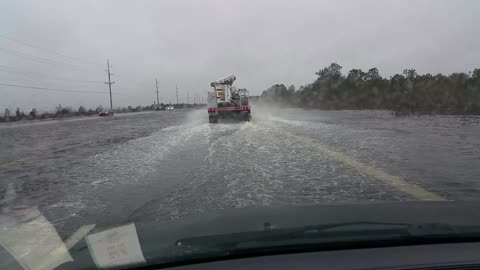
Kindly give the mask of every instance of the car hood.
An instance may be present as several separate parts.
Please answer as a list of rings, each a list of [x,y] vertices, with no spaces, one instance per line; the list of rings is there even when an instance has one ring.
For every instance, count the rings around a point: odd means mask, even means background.
[[[350,204],[338,204],[286,207],[279,206],[275,207],[252,207],[211,212],[193,215],[168,222],[137,222],[136,226],[140,241],[146,257],[154,257],[160,254],[167,254],[178,239],[202,236],[215,235],[264,230],[266,226],[280,229],[322,224],[366,222],[399,223],[419,224],[440,223],[455,226],[475,226],[480,224],[480,213],[478,209],[480,202],[401,202],[399,203],[372,203]]]
[[[175,247],[177,241],[181,239],[205,236],[222,235],[265,230],[266,226],[277,229],[283,229],[314,225],[342,223],[374,222],[387,223],[429,224],[436,223],[447,224],[453,226],[480,226],[480,213],[478,209],[480,202],[459,202],[445,201],[439,202],[429,201],[427,202],[365,203],[347,204],[331,204],[307,206],[284,206],[252,207],[214,211],[186,216],[175,220],[167,221],[152,221],[157,218],[154,213],[146,213],[138,214],[127,223],[134,223],[143,254],[147,262],[162,263],[168,263],[172,258],[172,251]],[[93,265],[87,248],[80,246],[72,250],[74,256],[81,259],[81,264],[86,268]],[[93,233],[109,229],[107,228],[96,228]],[[80,262],[76,260],[75,264]]]

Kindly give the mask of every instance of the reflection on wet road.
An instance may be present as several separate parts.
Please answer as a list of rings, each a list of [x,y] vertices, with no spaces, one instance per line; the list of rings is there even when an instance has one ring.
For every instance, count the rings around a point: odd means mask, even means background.
[[[262,205],[288,205],[380,201],[435,200],[467,200],[480,198],[480,185],[475,179],[480,173],[480,118],[452,116],[393,117],[388,112],[352,111],[259,110],[254,108],[253,121],[248,123],[209,124],[204,110],[184,111],[166,111],[140,114],[120,115],[114,117],[0,126],[0,202],[4,205],[13,203],[17,205],[36,206],[63,236],[71,235],[80,226],[93,223],[102,226],[121,224],[137,219],[168,220],[179,218],[185,215],[213,210]]]

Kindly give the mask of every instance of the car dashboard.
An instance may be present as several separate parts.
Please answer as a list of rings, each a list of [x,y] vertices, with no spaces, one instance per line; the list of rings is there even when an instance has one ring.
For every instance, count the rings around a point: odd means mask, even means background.
[[[267,269],[322,269],[335,270],[358,269],[480,269],[480,243],[455,243],[453,244],[444,244],[422,245],[391,247],[357,249],[311,252],[274,255],[233,259],[199,263],[180,266],[175,267],[176,270],[213,270],[217,269],[240,270]]]

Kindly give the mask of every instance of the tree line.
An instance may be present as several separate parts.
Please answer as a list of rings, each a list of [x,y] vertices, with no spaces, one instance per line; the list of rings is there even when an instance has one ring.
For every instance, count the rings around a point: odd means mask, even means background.
[[[333,63],[315,73],[318,77],[315,81],[296,90],[293,85],[287,87],[282,84],[277,84],[262,92],[260,99],[266,102],[278,103],[283,105],[307,108],[332,109],[373,109],[390,110],[397,114],[480,114],[480,68],[467,73],[453,73],[449,75],[438,74],[434,75],[428,73],[423,75],[418,74],[415,69],[405,69],[402,74],[396,74],[387,79],[381,76],[378,69],[374,67],[366,71],[359,69],[352,69],[346,75],[342,74],[342,67],[338,63]]]
[[[103,112],[110,109],[103,108],[101,105],[96,107],[95,109],[88,109],[84,106],[79,106],[77,110],[69,106],[63,106],[59,104],[53,112],[45,112],[39,113],[36,108],[31,109],[28,113],[26,113],[18,107],[16,108],[15,112],[13,112],[7,108],[6,108],[3,114],[4,115],[0,115],[0,122],[11,122],[27,120],[47,119],[51,119],[68,117],[85,116],[98,115],[98,113]],[[153,111],[157,109],[158,105],[152,104],[154,105],[140,106],[141,105],[135,106],[120,107],[113,110],[113,112],[118,113],[134,112],[149,111]],[[176,109],[181,108],[188,108],[193,107],[200,104],[175,104],[174,106]]]

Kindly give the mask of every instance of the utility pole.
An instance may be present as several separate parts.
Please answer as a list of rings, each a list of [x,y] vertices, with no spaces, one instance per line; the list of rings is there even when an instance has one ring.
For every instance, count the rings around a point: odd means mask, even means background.
[[[115,83],[116,82],[111,82],[111,75],[115,75],[110,73],[110,68],[109,61],[107,58],[107,71],[106,69],[108,76],[108,82],[106,82],[104,83],[109,85],[110,104],[110,111],[113,111],[112,94],[111,85]]]
[[[178,85],[176,85],[176,101],[177,105],[179,101],[178,98]]]
[[[157,102],[157,106],[159,106],[159,94],[158,85],[158,81],[156,77],[156,94]]]

